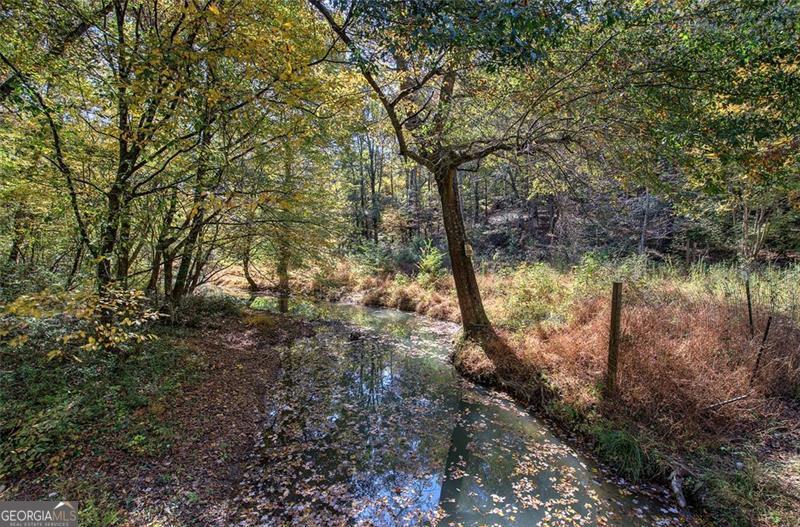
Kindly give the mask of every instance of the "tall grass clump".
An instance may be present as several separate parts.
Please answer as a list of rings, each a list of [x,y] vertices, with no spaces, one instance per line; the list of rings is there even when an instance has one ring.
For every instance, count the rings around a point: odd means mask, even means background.
[[[597,442],[597,451],[603,459],[612,465],[624,475],[635,482],[641,479],[645,476],[647,465],[646,455],[636,438],[631,434],[623,430],[601,428],[596,432]]]

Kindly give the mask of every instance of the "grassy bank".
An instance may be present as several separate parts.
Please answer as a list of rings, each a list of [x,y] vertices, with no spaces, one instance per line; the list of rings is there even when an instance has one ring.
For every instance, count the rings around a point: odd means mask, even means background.
[[[153,336],[114,352],[105,350],[53,356],[51,349],[76,322],[61,315],[40,318],[24,317],[26,339],[18,345],[0,347],[3,359],[0,380],[0,500],[62,499],[79,501],[81,526],[140,525],[227,524],[236,507],[229,505],[252,447],[253,438],[260,424],[259,401],[274,377],[278,362],[273,350],[305,331],[302,321],[267,314],[242,311],[240,302],[224,296],[189,297],[173,321],[152,324],[146,331]]]
[[[169,450],[175,435],[174,425],[161,419],[170,398],[180,389],[195,381],[202,367],[201,357],[188,353],[176,329],[163,327],[156,330],[158,338],[138,345],[130,357],[99,354],[87,360],[48,360],[36,342],[10,350],[3,350],[4,366],[0,404],[0,479],[3,483],[3,499],[42,499],[54,493],[82,502],[81,519],[85,525],[113,525],[122,519],[122,505],[96,480],[79,481],[69,475],[77,460],[109,454],[118,445],[123,453],[147,460]]]
[[[543,381],[554,395],[541,402],[541,412],[570,431],[578,433],[602,459],[628,478],[668,481],[673,473],[684,479],[683,488],[690,500],[721,525],[800,525],[800,454],[798,450],[798,403],[800,399],[800,298],[798,288],[800,269],[766,270],[750,276],[753,312],[751,328],[742,275],[730,266],[683,268],[653,265],[639,258],[613,263],[589,257],[573,268],[559,271],[542,263],[480,272],[479,281],[488,313],[511,348],[514,367],[504,369],[505,378],[497,379],[493,363],[476,350],[462,355],[460,367],[473,377],[498,380],[522,399],[536,400]],[[442,272],[425,272],[417,276],[380,272],[358,261],[346,261],[327,271],[308,274],[299,281],[302,292],[333,300],[348,297],[368,305],[388,306],[454,322],[459,318],[452,281]],[[602,396],[607,355],[610,285],[614,279],[625,282],[618,392],[613,398]],[[753,372],[768,316],[773,319],[757,373]]]

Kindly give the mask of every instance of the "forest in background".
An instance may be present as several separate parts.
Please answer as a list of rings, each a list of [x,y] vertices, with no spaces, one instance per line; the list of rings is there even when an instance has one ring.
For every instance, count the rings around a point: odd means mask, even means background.
[[[464,332],[453,361],[466,376],[505,389],[583,440],[625,477],[676,483],[692,503],[729,525],[789,525],[799,520],[800,454],[797,447],[800,386],[800,133],[800,7],[795,1],[631,2],[331,1],[208,0],[204,1],[79,0],[59,2],[9,0],[0,5],[0,274],[2,385],[0,404],[0,478],[13,482],[58,469],[70,446],[57,438],[136,407],[111,409],[104,403],[73,411],[76,386],[41,373],[44,367],[72,373],[89,384],[93,372],[125,372],[131,385],[147,384],[133,366],[147,356],[160,375],[174,367],[169,347],[220,314],[235,310],[219,290],[269,291],[280,297],[314,297],[393,307],[463,324]],[[625,283],[619,391],[603,393],[612,281]],[[147,448],[159,429],[130,431]]]

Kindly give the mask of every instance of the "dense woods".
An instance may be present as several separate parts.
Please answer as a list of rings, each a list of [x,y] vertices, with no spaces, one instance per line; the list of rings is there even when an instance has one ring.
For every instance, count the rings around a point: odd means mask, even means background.
[[[84,500],[86,524],[149,524],[151,508],[122,499],[123,483],[67,474],[100,451],[134,467],[177,454],[182,403],[202,382],[210,404],[239,384],[257,385],[276,375],[281,348],[314,332],[303,302],[321,299],[395,308],[461,324],[452,361],[463,376],[507,392],[622,477],[670,486],[675,502],[694,511],[682,521],[713,525],[795,525],[799,517],[800,278],[800,5],[790,0],[641,1],[241,0],[4,0],[0,6],[0,487],[0,499],[40,499],[51,494]],[[612,281],[624,283],[618,390],[605,390]],[[238,482],[215,478],[207,493],[180,503],[187,515]],[[213,407],[225,429],[246,432],[249,418]],[[261,333],[256,347],[222,345],[253,326]],[[274,296],[277,314],[252,314]],[[320,525],[335,524],[331,508],[315,517]],[[248,515],[227,517],[194,521],[224,525]],[[269,525],[312,520],[270,516]],[[191,524],[180,513],[163,524]],[[242,438],[221,440],[247,450]]]

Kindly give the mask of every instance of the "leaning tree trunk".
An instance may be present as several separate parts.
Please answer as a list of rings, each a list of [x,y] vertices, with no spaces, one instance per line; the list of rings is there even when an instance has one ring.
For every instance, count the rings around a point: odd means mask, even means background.
[[[74,280],[80,267],[83,255],[84,244],[82,239],[78,236],[77,246],[75,254],[72,265],[64,286],[67,290],[71,289]]]
[[[180,303],[183,298],[189,291],[189,284],[192,259],[204,225],[204,210],[201,204],[199,210],[193,219],[193,222],[184,244],[183,250],[171,293],[169,296],[170,307],[173,311]]]
[[[244,252],[242,256],[242,261],[243,273],[248,284],[250,292],[255,292],[260,289],[257,283],[253,278],[250,272],[250,247],[248,246]]]
[[[491,325],[484,309],[471,258],[471,248],[468,249],[461,211],[459,204],[458,190],[455,184],[456,167],[444,167],[436,176],[436,182],[441,201],[443,221],[448,243],[448,248],[457,294],[465,337],[472,340],[483,341],[488,337],[494,335]]]

